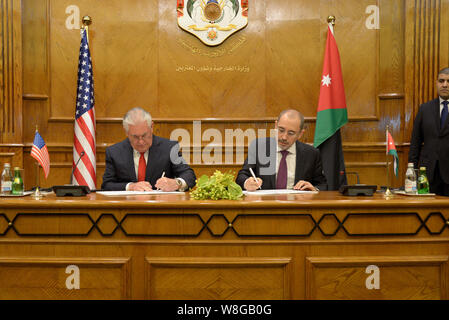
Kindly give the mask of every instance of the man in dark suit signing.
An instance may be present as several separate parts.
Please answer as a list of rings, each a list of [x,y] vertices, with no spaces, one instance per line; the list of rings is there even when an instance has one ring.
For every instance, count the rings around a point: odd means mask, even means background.
[[[281,112],[275,124],[277,131],[277,138],[260,138],[255,140],[250,146],[248,152],[248,156],[237,176],[236,181],[242,188],[251,191],[257,190],[260,186],[261,189],[290,189],[314,191],[327,189],[327,184],[325,176],[323,174],[321,158],[319,150],[313,147],[298,141],[304,133],[304,118],[301,113],[296,110],[286,110]],[[257,179],[252,176],[251,170],[252,170]]]
[[[430,192],[442,195],[449,196],[449,119],[448,115],[449,95],[449,68],[444,68],[439,72],[436,84],[437,93],[439,97],[421,105],[415,119],[411,139],[409,157],[409,162],[414,163],[415,168],[426,167],[430,188]]]
[[[127,112],[123,119],[123,126],[128,138],[118,143],[111,146],[106,149],[106,168],[103,177],[102,190],[109,190],[148,191],[155,188],[165,191],[184,191],[194,186],[196,177],[193,171],[181,156],[178,143],[170,140],[153,135],[153,122],[150,114],[141,108],[134,108]]]

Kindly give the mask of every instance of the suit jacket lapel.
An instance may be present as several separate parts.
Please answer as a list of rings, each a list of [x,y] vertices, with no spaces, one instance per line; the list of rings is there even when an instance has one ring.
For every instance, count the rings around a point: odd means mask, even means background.
[[[303,149],[300,143],[297,140],[296,145],[296,160],[295,177],[294,184],[295,184],[301,179],[299,178],[303,176],[303,172],[304,166],[300,165],[299,161],[301,158],[303,151]]]
[[[270,181],[271,187],[267,188],[270,189],[276,189],[276,173],[270,176]]]
[[[266,140],[268,141],[267,152],[267,157],[270,153],[271,155],[271,148],[274,148],[275,157],[274,158],[275,173],[274,174],[270,176],[270,181],[271,187],[270,185],[269,189],[276,189],[276,182],[277,164],[278,151],[277,148],[277,142],[272,140]],[[274,138],[270,138],[268,139],[272,139]]]
[[[156,166],[160,163],[159,158],[160,152],[160,141],[158,137],[154,135],[153,136],[153,140],[151,148],[150,146],[148,157],[146,169],[146,181],[156,181],[161,177],[157,175],[160,170],[161,169]]]
[[[449,115],[446,119],[444,125],[443,123],[443,128],[440,128],[440,134],[447,134],[449,131]],[[440,110],[440,102],[438,97],[437,102],[437,104],[436,102],[438,109],[437,107],[438,113],[438,117],[440,122],[441,115]],[[449,106],[448,107],[449,109]]]
[[[434,119],[436,123],[434,124],[436,125],[435,128],[439,128],[438,133],[441,133],[442,131],[440,117],[440,109],[439,98],[438,98],[434,100],[432,105],[433,115]]]
[[[137,178],[135,170],[134,157],[134,150],[131,145],[128,138],[127,137],[126,152],[124,153],[126,157],[126,168],[128,168],[128,174],[132,177],[134,177],[134,181],[137,181]]]

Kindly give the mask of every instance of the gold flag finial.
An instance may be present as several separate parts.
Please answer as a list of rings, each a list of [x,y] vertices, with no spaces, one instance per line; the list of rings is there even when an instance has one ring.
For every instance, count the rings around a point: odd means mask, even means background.
[[[90,16],[87,15],[82,18],[82,22],[85,27],[88,27],[92,22],[92,20]]]
[[[328,15],[327,22],[331,24],[333,25],[331,26],[335,26],[335,20],[336,20],[335,16],[330,15],[329,17]]]
[[[82,18],[82,22],[84,26],[82,28],[86,33],[87,41],[89,41],[89,25],[93,24],[92,23],[92,20],[90,16],[87,15]]]

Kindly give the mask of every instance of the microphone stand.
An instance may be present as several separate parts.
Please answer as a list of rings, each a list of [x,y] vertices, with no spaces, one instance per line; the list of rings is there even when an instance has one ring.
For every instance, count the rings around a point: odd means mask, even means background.
[[[73,185],[73,176],[74,172],[78,165],[81,159],[85,154],[84,150],[80,154],[80,156],[72,170],[70,181],[70,185],[57,186],[53,186],[53,191],[55,192],[56,196],[84,196],[89,193],[90,193],[90,190],[88,186]]]
[[[85,153],[83,150],[80,154],[80,156],[72,170],[70,178],[70,185],[73,185],[73,176],[74,172],[78,165],[81,159],[85,154]]]

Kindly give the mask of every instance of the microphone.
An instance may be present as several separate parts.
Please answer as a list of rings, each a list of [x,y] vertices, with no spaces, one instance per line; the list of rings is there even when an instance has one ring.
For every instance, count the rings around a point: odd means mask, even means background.
[[[341,185],[339,189],[340,193],[346,196],[372,196],[373,194],[377,189],[377,185],[372,185],[360,184],[360,180],[359,177],[358,172],[346,172],[346,174],[352,174],[356,175],[357,181],[357,183],[352,185]]]
[[[70,178],[70,185],[73,185],[73,176],[74,172],[78,165],[81,159],[85,154],[85,153],[83,150],[80,154],[80,156],[72,170]]]
[[[52,188],[56,195],[56,196],[60,197],[73,196],[85,196],[89,193],[91,192],[91,191],[88,186],[82,185],[73,186],[73,176],[74,172],[78,165],[81,159],[85,154],[84,150],[80,154],[80,156],[72,170],[70,180],[70,184],[68,185],[53,186]]]

